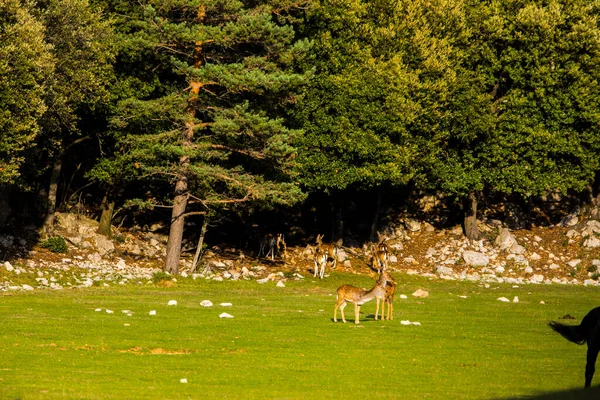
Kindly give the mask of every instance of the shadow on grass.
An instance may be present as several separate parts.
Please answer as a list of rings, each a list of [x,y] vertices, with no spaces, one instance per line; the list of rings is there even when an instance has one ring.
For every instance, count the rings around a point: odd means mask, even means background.
[[[524,399],[547,400],[583,400],[600,399],[600,385],[595,387],[586,389],[582,388],[580,389],[574,389],[563,391],[554,392],[542,393],[536,395],[517,397],[513,397],[497,400],[511,400]]]

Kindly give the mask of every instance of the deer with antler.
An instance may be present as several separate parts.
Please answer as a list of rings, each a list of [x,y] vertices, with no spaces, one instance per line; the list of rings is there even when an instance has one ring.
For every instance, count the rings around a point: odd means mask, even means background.
[[[387,243],[387,237],[377,232],[378,238],[378,243],[376,247],[373,247],[373,267],[379,271],[383,269],[388,267],[389,259],[390,258]]]
[[[374,286],[369,291],[349,285],[342,285],[337,290],[337,301],[334,310],[334,322],[337,322],[337,312],[339,308],[341,310],[342,320],[345,324],[346,321],[344,313],[344,309],[349,302],[354,303],[355,315],[355,324],[359,324],[359,319],[360,307],[365,303],[375,298],[377,299],[377,314],[379,311],[379,302],[385,299],[386,290],[388,275],[383,270]]]
[[[315,253],[325,253],[328,263],[331,259],[332,263],[332,269],[335,269],[337,265],[337,257],[339,249],[343,243],[343,239],[340,238],[339,240],[333,243],[323,243],[322,239],[323,239],[324,235],[318,233],[316,240],[317,244]]]

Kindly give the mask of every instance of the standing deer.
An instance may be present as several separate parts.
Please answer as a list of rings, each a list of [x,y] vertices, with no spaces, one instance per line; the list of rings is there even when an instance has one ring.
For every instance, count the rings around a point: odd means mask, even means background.
[[[287,252],[287,248],[284,237],[282,233],[275,234],[277,235],[269,234],[265,235],[261,241],[258,256],[259,258],[268,249],[265,255],[267,259],[271,254],[271,260],[274,261],[274,257],[276,252],[281,256],[285,258]]]
[[[382,306],[381,320],[385,320],[385,305],[388,305],[387,320],[393,320],[393,303],[394,295],[396,291],[396,285],[391,276],[386,270],[381,273],[386,275],[386,279],[385,294]],[[375,320],[379,319],[377,311],[375,315]]]
[[[550,327],[565,338],[570,341],[580,345],[587,344],[587,354],[585,372],[585,381],[584,388],[590,388],[595,371],[595,365],[600,349],[600,306],[588,312],[579,325],[568,325],[552,321],[548,323]]]
[[[376,248],[373,248],[373,265],[376,269],[380,271],[384,268],[387,268],[389,261],[389,254],[388,247],[386,243],[387,237],[377,232],[379,240]]]
[[[327,257],[327,261],[332,260],[332,269],[335,269],[337,265],[337,256],[339,248],[342,246],[343,240],[344,239],[340,239],[333,243],[323,243],[322,241],[323,235],[318,234],[316,240],[317,244],[316,249],[316,254],[321,252],[325,253]]]
[[[341,310],[342,320],[345,324],[346,322],[344,310],[348,302],[354,303],[355,313],[355,324],[359,324],[359,318],[360,306],[374,298],[377,298],[377,314],[379,310],[379,300],[383,301],[386,293],[387,277],[386,273],[381,273],[378,280],[372,289],[368,291],[349,285],[342,285],[337,290],[337,301],[334,310],[334,322],[337,322],[337,312],[338,308]]]
[[[324,276],[325,267],[327,263],[328,258],[327,253],[318,248],[314,248],[314,265],[315,263],[314,272],[314,277],[315,277],[319,276],[321,280]]]

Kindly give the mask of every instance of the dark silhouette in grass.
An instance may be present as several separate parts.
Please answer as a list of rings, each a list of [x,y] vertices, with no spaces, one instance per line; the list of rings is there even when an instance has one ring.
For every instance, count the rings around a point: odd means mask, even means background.
[[[587,358],[585,372],[585,388],[590,387],[595,370],[595,365],[600,348],[600,306],[593,309],[584,317],[579,325],[567,325],[553,321],[549,322],[549,326],[568,340],[581,345],[587,342]]]

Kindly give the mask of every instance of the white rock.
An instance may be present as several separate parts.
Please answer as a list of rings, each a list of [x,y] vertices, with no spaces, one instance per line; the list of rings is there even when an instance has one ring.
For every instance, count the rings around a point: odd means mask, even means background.
[[[501,297],[496,300],[498,300],[502,302],[510,302],[510,300],[505,297]]]
[[[182,378],[181,380],[180,378],[180,383],[188,383],[188,380],[186,378]]]
[[[276,285],[278,287],[285,287],[285,283],[284,285],[283,281],[278,281]]]
[[[149,315],[154,316],[152,315],[156,315],[156,310],[151,310],[149,313]]]
[[[542,302],[541,300],[539,304],[544,304],[546,303],[542,300]]]
[[[510,248],[512,245],[516,243],[516,239],[514,237],[507,228],[501,228],[499,234],[494,243],[496,247],[497,247],[501,250],[505,250]]]
[[[429,296],[429,292],[425,290],[421,289],[419,289],[413,293],[412,294],[413,297],[421,298],[425,298]]]
[[[213,303],[209,300],[204,300],[199,304],[203,307],[212,307],[213,305]]]
[[[514,296],[513,301],[513,303],[518,303],[519,301],[519,300],[518,296]]]
[[[232,305],[232,303],[220,303],[220,306],[227,307],[231,307]]]
[[[402,320],[401,323],[403,325],[409,325],[412,323],[408,320]]]
[[[411,322],[411,324],[417,326],[421,326],[421,323],[419,322]]]
[[[226,318],[230,319],[235,317],[227,313],[223,313],[219,315],[219,318]]]
[[[96,307],[95,312],[100,312],[103,310],[101,308],[97,308]]]
[[[115,312],[113,310],[107,309],[106,308],[106,313],[108,314],[112,314]]]
[[[586,247],[591,248],[595,248],[600,247],[600,239],[594,236],[589,238],[584,241],[583,246]]]
[[[116,263],[116,268],[119,269],[125,269],[127,266],[124,260],[122,259],[121,258],[117,264]]]
[[[22,286],[23,290],[30,291],[34,290],[34,288],[32,286],[25,284],[23,285]]]
[[[177,305],[177,301],[175,300],[169,300],[168,302],[168,306],[172,306]]]
[[[581,259],[575,259],[568,262],[567,261],[567,265],[568,265],[574,268],[578,266],[581,262]]]
[[[482,253],[473,251],[465,251],[463,254],[463,259],[467,265],[470,265],[475,267],[480,266],[487,266],[490,261],[489,257]]]
[[[401,299],[407,299],[408,297],[406,295],[402,294],[399,296]]]

